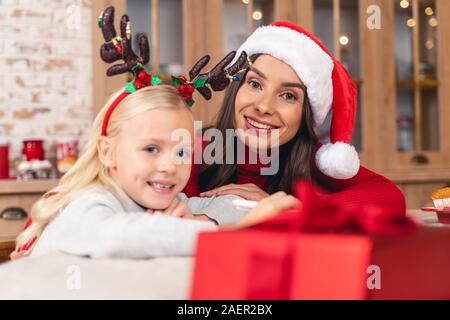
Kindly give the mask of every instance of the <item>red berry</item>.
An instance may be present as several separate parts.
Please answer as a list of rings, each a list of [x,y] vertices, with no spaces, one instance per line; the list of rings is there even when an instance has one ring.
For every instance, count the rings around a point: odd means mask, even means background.
[[[186,93],[186,87],[188,87],[184,84],[180,84],[178,88],[179,92],[183,94]]]
[[[144,70],[140,70],[137,76],[137,80],[141,81],[143,84],[148,85],[149,85],[152,79],[151,75],[150,75],[146,72]]]
[[[147,75],[145,71],[141,70],[141,72],[140,70],[137,77],[140,81],[144,81],[146,77],[146,75]]]
[[[187,91],[190,95],[191,94],[195,91],[195,88],[192,86],[194,85],[189,84],[188,86],[187,84]]]
[[[116,50],[119,54],[122,54],[122,47],[118,44],[114,45],[114,46]]]
[[[141,89],[144,85],[144,83],[142,81],[136,80],[135,79],[134,83],[136,90],[137,90]]]

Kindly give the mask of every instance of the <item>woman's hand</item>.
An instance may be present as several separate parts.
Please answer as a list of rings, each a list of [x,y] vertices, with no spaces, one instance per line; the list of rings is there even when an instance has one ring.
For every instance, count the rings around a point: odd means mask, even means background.
[[[254,184],[248,183],[250,184],[231,184],[223,186],[201,193],[200,192],[200,196],[205,197],[217,196],[222,195],[236,195],[241,197],[247,200],[259,201],[269,196],[269,194],[264,191],[260,188]]]
[[[278,192],[270,196],[261,200],[257,207],[254,208],[234,226],[231,226],[231,229],[238,229],[247,227],[258,224],[275,216],[279,213],[284,210],[301,207],[301,203],[298,199],[291,195],[288,195],[284,192]],[[230,229],[230,226],[223,228],[226,229]]]

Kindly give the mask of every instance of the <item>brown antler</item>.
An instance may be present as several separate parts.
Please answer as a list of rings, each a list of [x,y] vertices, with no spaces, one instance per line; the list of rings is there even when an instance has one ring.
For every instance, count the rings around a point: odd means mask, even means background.
[[[200,74],[200,72],[208,63],[210,59],[210,55],[206,55],[199,59],[189,72],[191,82],[194,78],[198,77],[207,78],[207,83],[211,88],[211,89],[206,86],[196,88],[206,100],[210,100],[212,95],[211,90],[218,91],[224,90],[230,84],[230,76],[232,76],[242,69],[247,62],[247,56],[246,52],[242,52],[237,61],[231,66],[226,69],[224,68],[232,62],[236,54],[236,51],[232,51],[225,56],[213,69],[208,72]]]
[[[111,66],[107,71],[107,75],[111,76],[131,71],[137,64],[144,65],[150,61],[150,51],[148,39],[146,34],[138,34],[137,39],[139,50],[139,56],[134,53],[132,49],[131,23],[129,17],[125,14],[121,17],[120,28],[121,36],[117,38],[117,34],[114,25],[115,8],[112,6],[106,8],[102,15],[101,28],[105,43],[101,46],[100,53],[102,60],[108,63],[111,63],[122,59],[124,63]]]

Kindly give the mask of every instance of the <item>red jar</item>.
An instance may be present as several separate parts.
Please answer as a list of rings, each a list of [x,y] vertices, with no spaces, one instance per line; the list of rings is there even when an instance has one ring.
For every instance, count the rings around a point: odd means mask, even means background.
[[[9,178],[9,145],[7,141],[3,140],[0,139],[0,179],[4,179]]]
[[[24,140],[23,143],[23,148],[22,152],[23,156],[23,160],[27,161],[36,160],[44,160],[44,154],[43,141],[41,140]]]

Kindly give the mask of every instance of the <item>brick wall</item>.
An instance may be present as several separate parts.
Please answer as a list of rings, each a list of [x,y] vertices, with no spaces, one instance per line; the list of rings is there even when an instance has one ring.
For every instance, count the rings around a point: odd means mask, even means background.
[[[46,155],[51,159],[55,156],[55,148],[58,137],[67,136],[77,136],[83,145],[93,119],[92,85],[91,4],[93,0],[0,0],[0,137],[6,137],[10,143],[10,159],[20,158],[23,138],[41,138],[45,140]]]

